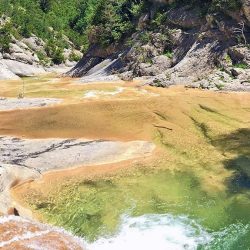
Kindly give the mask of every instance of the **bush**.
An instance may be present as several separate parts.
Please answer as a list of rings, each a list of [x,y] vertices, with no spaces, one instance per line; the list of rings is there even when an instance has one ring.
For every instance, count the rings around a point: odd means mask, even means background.
[[[50,57],[53,63],[56,64],[60,64],[64,62],[65,60],[63,53],[63,48],[57,46],[56,41],[50,39],[47,43],[45,47],[45,51],[46,51],[48,57]]]
[[[44,54],[45,53],[41,51],[37,51],[36,53],[39,59],[41,64],[45,66],[51,65],[50,64],[50,59]]]
[[[54,52],[51,58],[54,64],[60,64],[66,61],[65,60],[63,53],[63,50],[61,48],[57,48]]]
[[[213,11],[220,10],[224,9],[233,10],[239,9],[241,6],[241,1],[239,0],[212,0],[211,9]]]
[[[165,50],[164,55],[170,59],[174,58],[173,57],[173,51],[167,50],[169,51],[166,51]]]
[[[69,56],[69,60],[72,61],[78,62],[81,58],[81,57],[82,56],[78,55],[72,51],[70,55]]]
[[[235,68],[248,69],[249,67],[249,65],[243,62],[242,63],[238,63],[234,65]]]
[[[9,47],[11,42],[11,25],[9,24],[8,24],[4,25],[4,26],[0,28],[0,47],[3,52],[7,52],[9,51]]]

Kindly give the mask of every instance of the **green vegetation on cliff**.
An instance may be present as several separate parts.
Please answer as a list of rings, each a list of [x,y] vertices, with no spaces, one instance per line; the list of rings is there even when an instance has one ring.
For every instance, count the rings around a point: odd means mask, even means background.
[[[66,0],[59,0],[55,1],[47,0],[2,0],[0,3],[0,15],[4,15],[11,18],[11,25],[8,26],[9,32],[15,36],[25,37],[29,37],[32,33],[46,41],[49,44],[53,43],[60,48],[64,48],[68,46],[63,36],[66,35],[77,49],[83,48],[83,50],[89,47],[89,45],[97,42],[105,45],[121,39],[123,35],[134,30],[136,17],[138,17],[145,5],[145,1],[139,0],[121,0],[117,1],[91,0],[84,0],[80,1],[74,0],[70,1]]]
[[[110,0],[106,1],[102,0],[70,0],[58,0],[54,1],[50,0],[0,0],[0,15],[5,15],[11,18],[11,27],[8,27],[10,32],[15,35],[19,35],[22,37],[29,37],[32,33],[46,41],[51,41],[57,46],[61,48],[67,47],[67,43],[63,40],[65,34],[73,43],[76,48],[81,48],[84,50],[88,48],[90,44],[98,43],[103,45],[107,45],[111,43],[116,42],[124,38],[125,35],[130,34],[136,29],[138,19],[142,14],[147,12],[150,8],[161,1],[137,0],[117,0],[119,1]],[[184,3],[202,7],[200,8],[205,10],[205,12],[212,11],[217,11],[225,8],[234,9],[240,6],[240,0],[215,0],[205,1],[197,0],[189,0]],[[177,0],[171,6],[183,5],[183,1]]]
[[[178,21],[168,22],[170,13],[174,10],[180,10],[185,6],[185,11],[195,10],[191,14],[190,19],[190,23],[198,23],[198,25],[205,21],[205,15],[210,14],[210,21],[217,25],[214,13],[226,13],[227,10],[234,11],[242,6],[240,0],[188,0],[184,2],[179,0],[172,1],[146,0],[74,0],[70,1],[66,0],[2,0],[0,3],[0,52],[8,52],[13,35],[18,40],[29,37],[34,35],[41,39],[42,46],[38,49],[34,49],[37,56],[44,65],[55,64],[59,64],[68,60],[79,61],[82,55],[79,51],[85,53],[92,45],[97,45],[97,48],[106,48],[110,45],[127,45],[130,43],[132,47],[136,41],[145,44],[149,42],[151,38],[151,33],[162,33],[165,43],[165,47],[164,54],[171,58],[173,47],[169,42],[168,35],[171,25],[175,24],[179,27]],[[178,19],[181,12],[173,15]],[[131,36],[138,31],[139,36]],[[219,15],[222,20],[225,16],[225,14]],[[75,50],[79,50],[78,54],[74,54]]]

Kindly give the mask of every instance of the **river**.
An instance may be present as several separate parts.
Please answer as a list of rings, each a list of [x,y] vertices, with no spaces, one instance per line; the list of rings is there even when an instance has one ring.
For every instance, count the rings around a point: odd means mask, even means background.
[[[25,81],[26,97],[62,98],[62,102],[53,106],[0,112],[0,134],[4,136],[15,136],[33,139],[58,138],[79,138],[129,142],[141,140],[153,143],[155,148],[151,155],[109,164],[101,164],[43,173],[43,177],[32,182],[27,182],[12,188],[12,197],[20,206],[32,211],[32,217],[41,221],[61,227],[84,239],[89,250],[110,249],[155,249],[160,250],[171,249],[250,249],[250,93],[227,93],[187,89],[180,87],[161,89],[145,86],[140,86],[139,82],[126,83],[122,82],[79,84],[77,80],[45,78]],[[7,83],[3,87],[5,97],[14,97],[20,86]]]

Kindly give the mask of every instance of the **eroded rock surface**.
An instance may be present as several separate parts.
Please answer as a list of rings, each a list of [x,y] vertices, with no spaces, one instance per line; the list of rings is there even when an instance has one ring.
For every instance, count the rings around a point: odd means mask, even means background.
[[[20,182],[25,180],[38,178],[40,174],[50,170],[62,169],[66,168],[82,166],[96,165],[112,163],[135,158],[147,156],[152,152],[155,146],[151,143],[143,141],[121,142],[97,140],[63,139],[36,139],[32,140],[28,139],[23,139],[11,137],[0,137],[0,211],[5,214],[7,213],[9,208],[13,206],[9,191],[10,188]]]
[[[39,178],[40,174],[37,171],[30,168],[16,165],[4,164],[0,163],[0,211],[5,214],[7,214],[11,211],[8,210],[13,207],[12,200],[11,196],[9,191],[11,187],[23,181],[31,179]]]
[[[28,139],[22,139],[10,137],[2,137],[0,140],[0,161],[5,164],[11,164],[21,166],[25,168],[33,169],[39,172],[44,172],[49,170],[66,168],[70,167],[103,164],[111,163],[145,156],[151,153],[154,148],[154,144],[143,141],[121,142],[97,140],[88,141],[90,140],[70,139],[36,139],[32,140]]]
[[[21,218],[19,217],[9,216],[7,217],[0,217],[0,249],[5,250],[10,250],[14,249],[18,250],[25,249],[31,249],[38,250],[42,249],[51,250],[62,250],[66,249],[71,250],[81,250],[85,249],[84,245],[83,240],[72,235],[64,230]]]

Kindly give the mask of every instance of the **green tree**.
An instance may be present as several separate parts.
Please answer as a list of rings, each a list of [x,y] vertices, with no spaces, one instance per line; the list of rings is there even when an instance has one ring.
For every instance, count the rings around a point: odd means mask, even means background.
[[[46,13],[50,11],[51,5],[52,4],[51,0],[40,0],[40,7],[42,10],[42,11]]]
[[[2,51],[3,52],[7,52],[9,51],[9,47],[11,42],[11,25],[12,24],[8,23],[6,24],[2,27],[0,27],[0,47]]]

